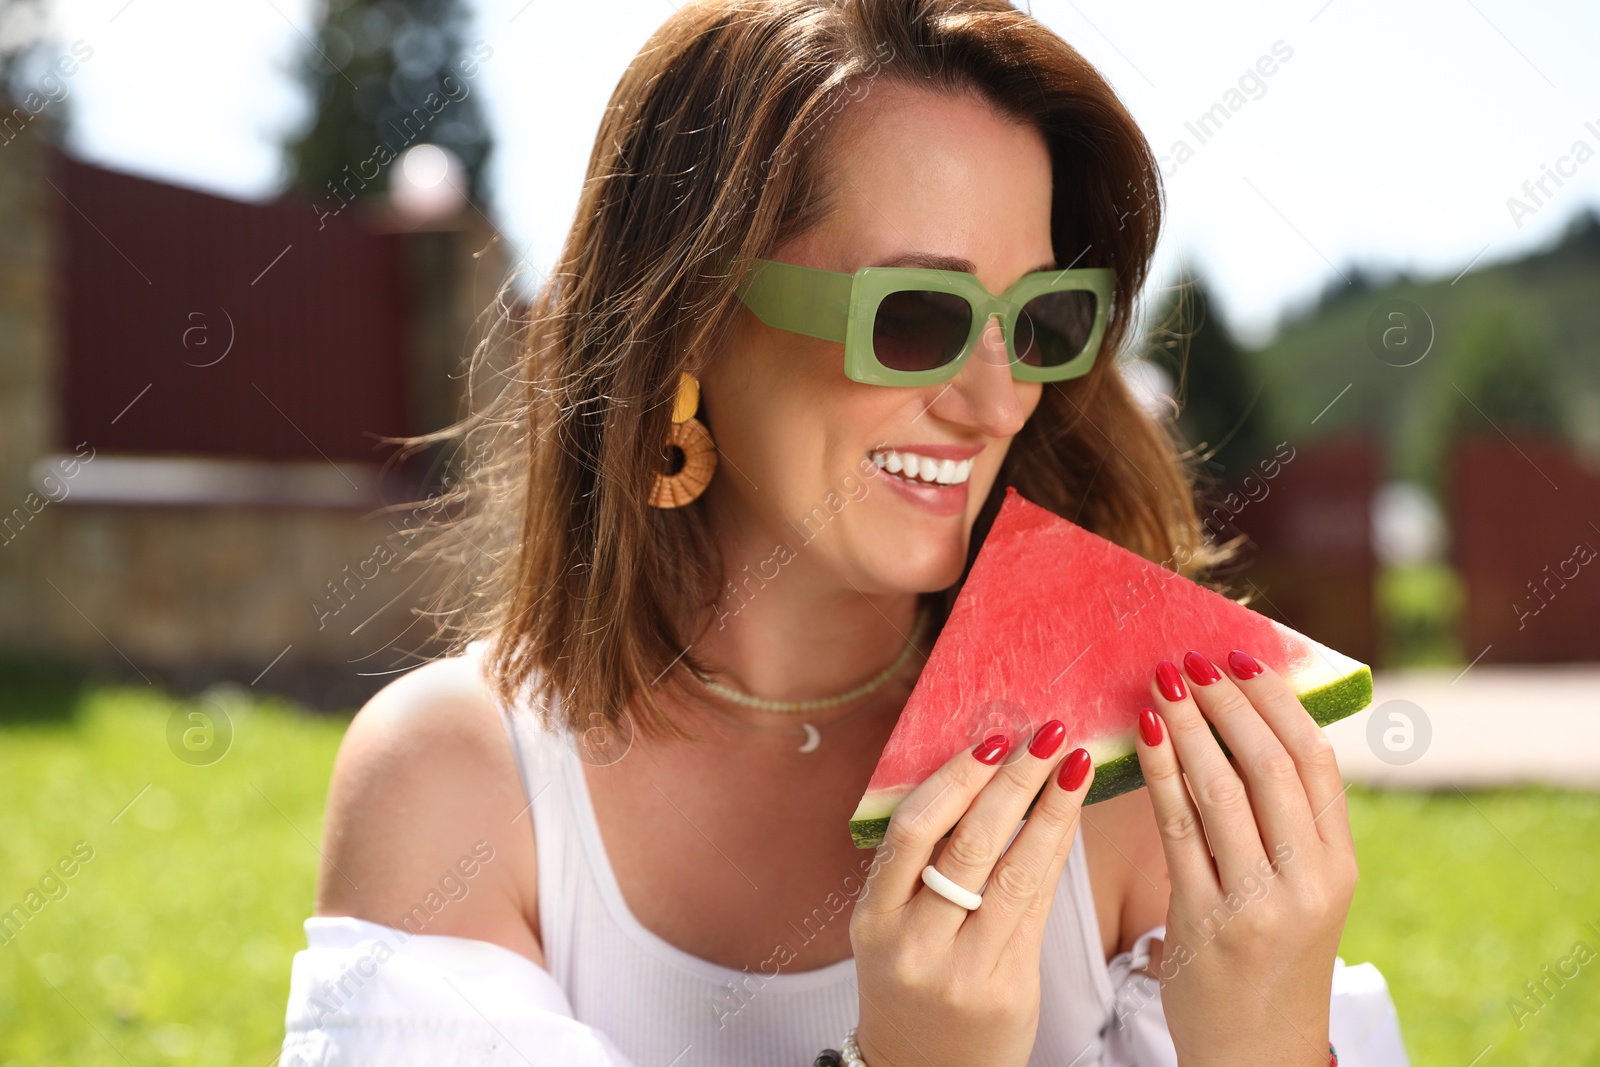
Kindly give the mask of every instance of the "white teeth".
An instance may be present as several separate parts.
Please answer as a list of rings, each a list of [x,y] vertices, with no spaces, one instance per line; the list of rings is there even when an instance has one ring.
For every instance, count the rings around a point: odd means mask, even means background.
[[[878,467],[909,480],[916,480],[927,484],[956,485],[963,484],[969,479],[974,461],[970,458],[958,461],[950,459],[939,459],[907,451],[883,450],[872,452],[871,458]]]

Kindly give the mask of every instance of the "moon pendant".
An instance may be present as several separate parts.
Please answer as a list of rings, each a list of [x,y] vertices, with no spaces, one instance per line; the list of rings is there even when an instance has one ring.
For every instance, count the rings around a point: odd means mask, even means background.
[[[809,753],[814,751],[818,748],[821,739],[820,732],[816,727],[809,723],[803,723],[802,728],[805,732],[806,740],[797,750],[803,753]]]

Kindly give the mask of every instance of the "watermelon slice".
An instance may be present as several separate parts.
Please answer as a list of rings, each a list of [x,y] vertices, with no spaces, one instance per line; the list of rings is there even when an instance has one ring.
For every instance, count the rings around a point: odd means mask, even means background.
[[[1194,649],[1220,664],[1232,648],[1244,649],[1287,679],[1315,721],[1323,727],[1370,705],[1373,685],[1369,667],[1045,510],[1007,487],[1005,499],[849,825],[857,847],[876,848],[899,801],[955,754],[997,729],[1009,731],[1015,742],[1054,717],[1067,724],[1066,748],[1086,747],[1097,769],[1086,803],[1108,799],[1143,785],[1134,743],[1138,709],[1150,705],[1149,680],[1157,662]]]

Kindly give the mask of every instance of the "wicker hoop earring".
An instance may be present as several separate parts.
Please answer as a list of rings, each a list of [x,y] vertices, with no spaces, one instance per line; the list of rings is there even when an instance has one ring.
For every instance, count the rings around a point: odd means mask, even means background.
[[[680,378],[670,429],[663,448],[665,468],[656,474],[649,503],[656,508],[676,508],[687,504],[698,498],[709,484],[717,463],[715,446],[708,429],[694,417],[699,405],[699,384],[693,376],[684,371]]]

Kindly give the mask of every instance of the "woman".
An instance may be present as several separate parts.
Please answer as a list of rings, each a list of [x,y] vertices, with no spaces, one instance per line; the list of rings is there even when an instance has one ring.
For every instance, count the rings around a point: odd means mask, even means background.
[[[1153,664],[1138,753],[1150,787],[1079,812],[1093,769],[1056,722],[963,751],[901,804],[877,853],[858,852],[844,829],[1005,486],[1155,560],[1188,559],[1196,575],[1223,557],[1202,539],[1186,470],[1165,430],[1139,410],[1115,368],[1159,229],[1158,169],[1148,145],[1102,77],[1056,35],[999,0],[713,0],[685,4],[652,38],[621,80],[598,134],[575,224],[496,400],[469,425],[494,447],[468,480],[461,537],[470,649],[398,678],[354,720],[334,772],[311,948],[297,958],[283,1063],[810,1064],[830,1044],[875,1067],[1118,1063],[1329,1064],[1330,983],[1357,867],[1330,746],[1280,679],[1239,650],[1221,670],[1196,653]],[[968,273],[939,292],[899,292],[841,342],[853,272],[870,265]],[[1020,314],[973,321],[961,292],[1002,294],[1022,279],[1044,295]],[[1206,728],[1209,720],[1240,759],[1230,764]],[[978,911],[959,901],[988,883]]]

